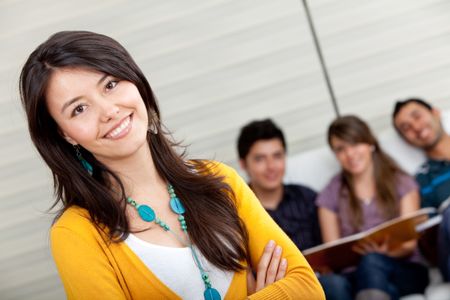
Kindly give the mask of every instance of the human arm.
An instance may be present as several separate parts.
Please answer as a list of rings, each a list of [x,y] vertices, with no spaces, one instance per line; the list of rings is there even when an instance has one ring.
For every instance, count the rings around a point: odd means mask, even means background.
[[[338,218],[337,214],[333,211],[327,208],[323,207],[319,207],[318,211],[319,217],[319,222],[322,235],[322,240],[323,238],[324,243],[333,241],[338,239],[341,237],[340,235]]]
[[[285,277],[286,272],[287,268],[287,260],[284,258],[282,258],[282,250],[280,246],[277,246],[273,240],[270,240],[266,245],[257,266],[256,275],[256,280],[250,267],[247,271],[247,288],[248,294],[252,294],[271,284],[276,281],[281,279]]]
[[[420,208],[420,197],[418,191],[414,189],[402,197],[400,201],[400,206],[399,208],[400,216],[403,216],[412,213]],[[417,246],[417,240],[412,240],[404,243],[400,246],[396,248],[390,249],[388,250],[387,255],[394,257],[403,257],[411,254]]]
[[[330,181],[326,186],[317,196],[316,200],[316,204],[318,208],[318,216],[322,239],[324,243],[330,242],[341,238],[342,236],[341,231],[339,203],[341,199],[339,198],[341,186],[341,175],[337,173]]]
[[[237,174],[234,170],[228,167],[221,165],[219,172],[222,175],[233,190],[239,215],[245,224],[248,232],[249,240],[249,251],[252,266],[256,266],[267,242],[273,239],[277,245],[281,246],[283,252],[283,256],[287,261],[287,271],[285,277],[247,297],[252,300],[265,299],[324,299],[324,293],[315,275],[306,260],[296,246],[278,226],[267,213],[261,205],[259,201],[247,185]]]
[[[323,207],[319,207],[318,210],[319,223],[323,242],[325,243],[330,242],[336,240],[340,238],[339,223],[337,214],[333,211],[327,208]],[[320,273],[323,274],[329,273],[333,271],[331,268],[327,267],[316,268],[315,270]]]
[[[401,245],[394,248],[390,247],[389,237],[385,237],[387,238],[381,243],[377,243],[368,239],[364,243],[360,243],[354,247],[354,250],[362,255],[373,252],[384,254],[393,257],[404,257],[411,254],[417,246],[417,240],[412,240],[402,243]],[[419,195],[417,189],[413,189],[401,197],[399,204],[399,215],[402,216],[407,215],[419,209],[420,203]]]
[[[99,295],[104,299],[127,299],[126,292],[122,290],[118,277],[98,241],[97,231],[89,231],[94,229],[87,219],[81,220],[72,214],[69,218],[63,216],[65,225],[56,224],[52,227],[51,234],[51,246],[52,254],[67,295],[67,299],[98,299]]]

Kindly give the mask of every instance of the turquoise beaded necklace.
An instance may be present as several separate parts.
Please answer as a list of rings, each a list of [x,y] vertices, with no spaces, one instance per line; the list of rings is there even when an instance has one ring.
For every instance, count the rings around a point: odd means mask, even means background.
[[[127,203],[134,207],[137,211],[141,219],[147,222],[154,222],[166,231],[171,233],[183,244],[189,247],[200,273],[205,286],[204,297],[205,300],[221,300],[221,296],[217,290],[213,288],[208,274],[203,268],[196,251],[191,242],[188,234],[186,222],[184,217],[185,209],[180,199],[176,195],[172,185],[168,184],[167,190],[168,190],[170,197],[169,203],[172,211],[177,214],[181,229],[186,234],[186,240],[183,240],[180,236],[170,229],[170,227],[163,221],[157,217],[154,210],[150,206],[139,204],[129,196],[127,199]]]

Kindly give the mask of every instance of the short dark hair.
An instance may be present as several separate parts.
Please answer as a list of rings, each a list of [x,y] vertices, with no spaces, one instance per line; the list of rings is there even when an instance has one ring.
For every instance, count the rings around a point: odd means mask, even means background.
[[[275,138],[280,139],[281,142],[285,151],[287,150],[285,139],[282,131],[270,118],[262,120],[257,120],[253,121],[242,127],[238,139],[238,153],[240,159],[245,159],[249,152],[253,144],[260,140],[267,140]]]
[[[425,100],[418,98],[408,98],[408,99],[396,101],[392,115],[392,119],[394,120],[397,115],[404,106],[410,103],[416,103],[426,108],[431,111],[433,109],[432,105],[425,101]]]

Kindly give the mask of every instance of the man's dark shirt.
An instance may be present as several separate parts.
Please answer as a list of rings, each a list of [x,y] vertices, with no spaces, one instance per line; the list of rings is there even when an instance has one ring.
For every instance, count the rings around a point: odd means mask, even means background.
[[[420,170],[416,175],[416,179],[420,186],[421,201],[422,207],[433,207],[438,208],[450,195],[450,161],[441,161],[430,159],[422,165]]]
[[[315,202],[317,193],[303,185],[290,185],[284,185],[284,191],[282,200],[275,210],[266,209],[267,211],[275,221],[293,241],[301,251],[322,243]]]

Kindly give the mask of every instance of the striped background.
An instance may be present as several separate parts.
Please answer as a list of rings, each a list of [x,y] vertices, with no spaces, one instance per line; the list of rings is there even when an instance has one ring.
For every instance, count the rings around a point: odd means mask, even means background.
[[[28,54],[52,33],[59,30],[82,29],[103,33],[118,39],[132,54],[149,78],[162,107],[163,119],[175,136],[189,145],[190,156],[218,159],[237,167],[235,141],[240,126],[255,118],[273,117],[286,132],[290,155],[325,145],[325,127],[336,116],[325,84],[301,0],[164,0],[107,0],[34,0],[0,0],[0,295],[0,299],[63,299],[64,294],[48,249],[48,230],[52,215],[44,213],[51,203],[52,195],[49,174],[30,143],[17,91],[19,71]],[[363,0],[310,0],[309,4],[341,112],[361,115],[378,132],[390,126],[390,114],[394,99],[420,95],[441,108],[450,108],[450,2],[434,0]]]

